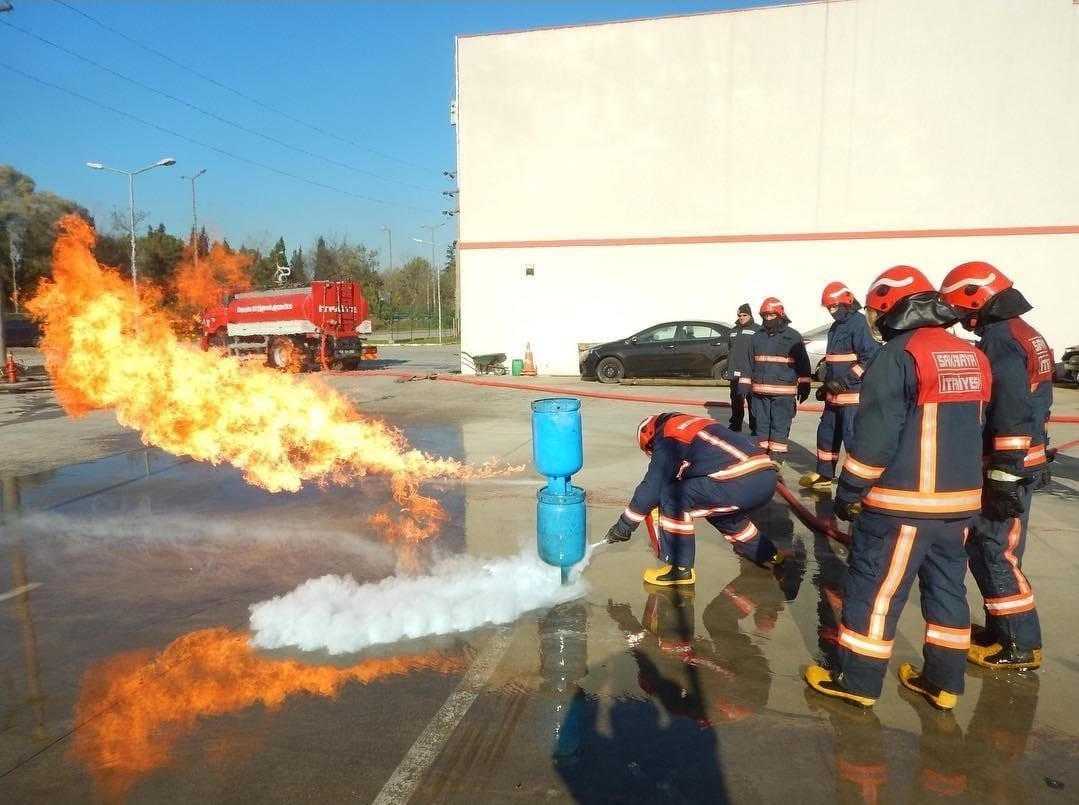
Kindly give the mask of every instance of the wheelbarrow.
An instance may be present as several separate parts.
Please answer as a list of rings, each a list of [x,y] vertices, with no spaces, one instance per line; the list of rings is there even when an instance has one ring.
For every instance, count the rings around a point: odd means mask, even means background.
[[[463,366],[477,374],[487,374],[506,375],[508,370],[505,364],[506,353],[496,353],[472,355],[462,350],[461,355]]]

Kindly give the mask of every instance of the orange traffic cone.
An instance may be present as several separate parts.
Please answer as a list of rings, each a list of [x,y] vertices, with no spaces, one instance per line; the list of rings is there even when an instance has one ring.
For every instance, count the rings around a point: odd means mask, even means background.
[[[537,372],[529,341],[526,346],[524,361],[522,369],[522,375],[527,376],[536,376]]]

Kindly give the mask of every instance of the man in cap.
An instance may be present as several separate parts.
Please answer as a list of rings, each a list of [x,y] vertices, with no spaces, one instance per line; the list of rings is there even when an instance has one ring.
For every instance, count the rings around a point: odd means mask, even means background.
[[[730,388],[731,414],[729,424],[730,429],[736,432],[741,432],[746,410],[749,409],[749,431],[752,436],[756,434],[756,420],[752,409],[750,388],[752,364],[750,338],[759,328],[753,317],[750,305],[744,302],[737,310],[735,326],[731,330],[728,337],[728,357],[727,370]]]

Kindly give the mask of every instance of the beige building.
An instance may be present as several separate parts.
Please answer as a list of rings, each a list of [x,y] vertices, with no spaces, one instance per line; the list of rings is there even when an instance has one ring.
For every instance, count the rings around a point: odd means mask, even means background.
[[[831,0],[753,9],[458,38],[455,107],[462,349],[520,357],[530,342],[539,374],[577,374],[579,343],[613,339],[666,319],[702,317],[732,322],[737,305],[779,295],[797,329],[806,330],[830,320],[819,305],[822,286],[835,278],[847,282],[860,298],[876,273],[899,262],[919,266],[935,284],[957,263],[982,258],[1003,268],[1036,308],[1029,318],[1058,353],[1079,338],[1079,6],[1073,0]]]

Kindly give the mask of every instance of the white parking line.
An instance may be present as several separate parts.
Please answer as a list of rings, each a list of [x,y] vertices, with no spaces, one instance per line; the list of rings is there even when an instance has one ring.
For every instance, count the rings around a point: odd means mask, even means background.
[[[13,589],[4,593],[0,593],[0,602],[12,598],[13,598],[43,585],[39,582],[34,582]]]
[[[423,776],[437,758],[443,746],[487,683],[508,647],[513,632],[512,628],[503,628],[498,630],[418,738],[373,801],[372,805],[403,805],[409,801]]]

